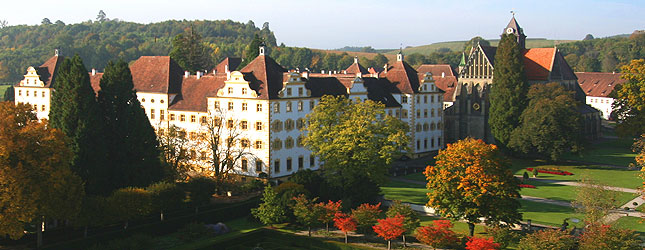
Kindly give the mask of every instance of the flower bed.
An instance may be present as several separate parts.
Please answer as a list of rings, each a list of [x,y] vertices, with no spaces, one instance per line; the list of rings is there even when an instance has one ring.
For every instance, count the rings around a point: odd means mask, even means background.
[[[537,169],[538,173],[544,173],[558,175],[573,175],[573,173],[566,171],[555,169],[541,169],[539,168]],[[526,170],[531,171],[533,171],[533,168],[526,168]]]
[[[527,184],[519,184],[518,186],[521,188],[535,188],[533,189],[537,188],[533,185]]]

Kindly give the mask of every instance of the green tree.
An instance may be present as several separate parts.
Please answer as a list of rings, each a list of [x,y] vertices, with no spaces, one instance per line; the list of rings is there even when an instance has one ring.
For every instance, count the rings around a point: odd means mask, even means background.
[[[71,171],[70,164],[72,155],[65,142],[66,138],[60,130],[51,128],[46,121],[39,123],[29,105],[25,104],[15,105],[11,102],[1,102],[0,107],[0,208],[0,235],[7,235],[14,240],[22,237],[25,226],[29,224],[35,224],[38,231],[37,240],[38,248],[42,243],[42,235],[41,226],[47,218],[52,219],[70,219],[78,213],[84,193],[81,179]]]
[[[466,53],[470,53],[471,49],[479,44],[483,46],[490,46],[490,42],[479,36],[472,37],[469,41],[464,44],[464,50],[462,50]]]
[[[528,106],[523,112],[521,116],[521,125],[513,131],[509,145],[512,148],[523,153],[536,152],[554,161],[559,160],[562,154],[570,151],[577,152],[583,145],[582,127],[579,114],[577,111],[578,102],[573,98],[573,93],[568,91],[558,83],[551,83],[547,84],[535,84],[531,86],[528,95],[530,101]]]
[[[633,230],[623,229],[608,225],[596,225],[585,228],[584,234],[580,237],[578,250],[642,250],[642,245],[643,241]]]
[[[521,239],[518,245],[518,250],[566,250],[575,249],[576,241],[574,237],[570,235],[568,231],[564,231],[549,229],[541,230],[530,234]]]
[[[242,68],[255,59],[259,54],[259,48],[262,43],[263,45],[263,40],[259,37],[257,33],[256,33],[251,41],[246,47],[244,52],[244,56],[239,68]]]
[[[584,214],[586,224],[598,224],[602,222],[603,218],[609,214],[611,210],[616,208],[616,203],[617,193],[600,184],[596,181],[592,180],[585,176],[583,176],[580,182],[580,186],[576,186],[576,195],[575,199],[572,203],[577,211]]]
[[[407,133],[409,131],[405,123],[393,117],[385,115],[384,105],[369,100],[365,101],[352,101],[343,96],[323,96],[320,102],[307,117],[307,126],[302,129],[306,135],[304,139],[304,145],[308,148],[325,163],[323,174],[328,183],[341,189],[341,193],[353,198],[358,201],[374,197],[361,197],[353,188],[363,186],[362,182],[369,182],[374,183],[370,189],[378,191],[378,186],[386,181],[388,168],[393,159],[404,151],[409,140]]]
[[[3,101],[8,101],[13,102],[15,97],[15,90],[13,84],[6,89],[4,94]]]
[[[185,189],[188,193],[189,203],[195,207],[195,213],[199,213],[199,206],[201,206],[209,204],[217,186],[217,182],[211,178],[204,176],[198,176],[190,179],[185,185]]]
[[[0,61],[0,81],[4,81],[9,79],[10,75],[10,72],[8,67],[4,62]]]
[[[172,42],[172,49],[168,55],[179,64],[183,69],[195,73],[196,71],[211,70],[214,66],[211,48],[206,44],[202,42],[201,37],[198,33],[194,31],[192,24],[190,28],[185,30],[183,34],[179,34],[175,36]]]
[[[512,131],[520,125],[520,116],[528,104],[527,95],[529,86],[526,78],[522,56],[522,52],[513,34],[504,34],[499,44],[495,57],[495,67],[493,79],[493,85],[490,92],[490,101],[489,122],[492,134],[499,145],[505,148],[509,143]]]
[[[395,200],[389,207],[386,212],[386,216],[391,218],[398,216],[403,216],[403,226],[406,232],[415,232],[416,228],[420,226],[420,220],[418,215],[410,206],[406,204],[402,204],[400,200]],[[406,246],[406,239],[405,234],[402,234],[402,238],[404,246]]]
[[[266,185],[262,198],[262,202],[259,207],[251,210],[253,216],[260,220],[263,224],[268,225],[272,225],[280,223],[286,220],[285,207],[281,204],[283,204],[277,194],[270,185]]]
[[[372,227],[377,221],[377,219],[381,217],[380,203],[373,205],[367,204],[369,203],[364,203],[359,206],[355,209],[350,210],[352,211],[351,216],[356,220],[357,224],[357,228],[364,233],[368,233],[371,231]]]
[[[90,84],[88,72],[79,56],[75,54],[74,58],[65,58],[57,72],[55,84],[51,100],[51,109],[49,115],[51,127],[61,130],[70,140],[66,141],[72,153],[72,170],[80,176],[85,183],[85,189],[88,194],[108,194],[113,190],[110,181],[112,175],[108,172],[104,139],[105,133],[101,111],[96,101],[95,93]]]
[[[295,216],[299,223],[308,228],[308,236],[311,236],[311,230],[312,226],[316,225],[320,216],[323,212],[323,210],[320,206],[316,206],[316,202],[317,198],[311,199],[307,199],[304,194],[300,194],[300,195],[296,197],[291,197],[295,202],[291,207]]]
[[[622,78],[628,80],[623,84],[617,86],[615,92],[615,101],[613,105],[613,111],[618,119],[617,130],[621,136],[639,136],[645,133],[645,91],[641,91],[645,88],[645,59],[639,59],[637,60],[632,60],[629,64],[622,67],[621,72],[623,73]]]
[[[41,22],[41,25],[48,25],[52,24],[50,20],[51,19],[45,18],[43,18]]]
[[[435,157],[436,161],[435,166],[428,166],[425,171],[428,182],[427,187],[431,191],[427,194],[429,199],[427,206],[435,208],[438,213],[449,218],[464,218],[468,223],[471,237],[474,232],[475,223],[480,222],[480,218],[485,218],[487,224],[495,224],[502,222],[509,224],[514,224],[519,222],[521,215],[518,211],[520,207],[519,198],[519,182],[505,164],[496,146],[487,144],[480,140],[468,138],[449,145]]]
[[[162,182],[158,182],[146,187],[146,191],[148,191],[150,195],[151,200],[153,209],[160,212],[160,220],[163,221],[164,219],[164,211],[166,211],[180,207],[184,200],[186,195],[184,191],[178,187],[176,183]]]
[[[115,63],[109,61],[100,83],[101,89],[98,94],[98,102],[103,115],[103,122],[107,136],[103,142],[107,148],[107,153],[112,165],[109,177],[114,188],[133,186],[143,187],[162,179],[165,171],[159,161],[159,153],[157,137],[148,119],[137,98],[128,64],[122,61]]]

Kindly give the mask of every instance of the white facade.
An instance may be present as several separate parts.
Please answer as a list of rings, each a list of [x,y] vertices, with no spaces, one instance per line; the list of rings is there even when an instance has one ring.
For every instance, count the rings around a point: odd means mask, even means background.
[[[50,108],[51,90],[50,88],[46,88],[44,82],[40,80],[39,76],[34,68],[35,67],[28,67],[26,76],[24,74],[24,79],[15,87],[14,99],[16,104],[21,103],[31,104],[36,113],[38,119],[48,119],[48,115]]]
[[[609,120],[612,110],[612,105],[615,99],[608,97],[586,96],[586,103],[591,106],[601,111],[601,117],[606,120]]]

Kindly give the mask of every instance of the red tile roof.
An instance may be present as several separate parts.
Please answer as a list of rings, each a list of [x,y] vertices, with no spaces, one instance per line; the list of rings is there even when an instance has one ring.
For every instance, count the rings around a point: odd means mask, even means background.
[[[135,89],[139,92],[164,93],[179,93],[181,90],[181,83],[183,76],[183,69],[168,56],[142,56],[130,66],[131,70]]]
[[[417,71],[404,61],[396,61],[390,67],[385,74],[385,77],[394,84],[400,93],[412,94],[418,92],[419,84],[419,80],[418,76]]]
[[[100,91],[100,81],[103,75],[103,73],[96,73],[94,76],[90,71],[89,76],[90,82],[93,89],[96,95],[97,94],[98,96],[98,92]]]
[[[552,69],[555,57],[556,49],[554,48],[533,48],[524,51],[524,62],[526,75],[528,80],[549,80],[549,75]]]
[[[223,74],[212,75],[214,74],[209,74],[200,77],[200,79],[193,75],[183,79],[181,93],[169,106],[169,110],[193,111],[202,112],[207,112],[207,97],[216,95],[217,90],[221,89],[225,84],[227,75]]]
[[[230,71],[230,72],[234,71],[238,68],[241,63],[241,58],[233,58],[227,57],[214,68],[215,71],[221,73],[225,73],[226,71],[226,66],[228,66],[228,71]]]
[[[455,76],[454,72],[452,68],[449,64],[425,64],[421,65],[416,69],[418,73],[424,74],[428,72],[432,73],[433,77],[436,79],[442,76],[442,72],[445,76]]]
[[[55,79],[56,73],[60,65],[63,61],[66,58],[62,56],[53,56],[40,66],[36,68],[37,73],[40,77],[40,78],[44,83],[44,87],[52,87],[52,85],[51,84],[55,82]]]
[[[417,70],[419,73],[419,79],[423,78],[426,72],[432,73],[435,84],[438,88],[444,91],[443,100],[447,102],[453,102],[454,100],[453,95],[458,81],[451,66],[447,64],[439,64],[433,65],[429,64],[425,64],[418,67]],[[442,78],[442,73],[445,74]]]
[[[364,74],[370,74],[370,72],[365,68],[357,62],[354,62],[353,64],[348,67],[345,71],[349,74],[355,74],[359,73]]]
[[[578,78],[578,82],[583,91],[587,96],[602,97],[607,97],[614,89],[618,85],[623,84],[626,80],[621,78],[622,74],[620,73],[611,73],[589,72],[575,72],[575,74]]]
[[[282,89],[284,74],[287,71],[270,57],[264,55],[260,55],[239,71],[245,74],[245,80],[249,81],[249,87],[258,93],[258,99],[274,99],[278,98],[278,92]]]

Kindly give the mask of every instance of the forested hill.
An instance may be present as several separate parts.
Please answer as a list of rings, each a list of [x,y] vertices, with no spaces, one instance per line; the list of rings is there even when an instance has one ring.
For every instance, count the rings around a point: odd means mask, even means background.
[[[606,72],[619,71],[621,66],[627,64],[632,60],[645,58],[645,31],[636,31],[628,36],[616,36],[605,38],[601,38],[591,39],[563,44],[557,46],[567,61],[575,71],[584,72]]]
[[[13,83],[20,80],[25,73],[28,66],[38,66],[54,54],[54,50],[58,48],[62,55],[71,56],[77,53],[81,56],[87,68],[94,68],[102,70],[109,60],[115,60],[121,58],[127,61],[135,60],[141,56],[156,55],[168,55],[171,48],[171,41],[176,35],[181,33],[192,25],[194,29],[213,50],[213,57],[217,62],[227,56],[241,57],[244,49],[251,41],[256,33],[266,41],[268,46],[276,46],[276,40],[274,34],[270,30],[267,22],[260,29],[251,21],[245,24],[229,20],[215,21],[178,21],[174,20],[148,24],[143,24],[113,20],[86,22],[67,25],[59,21],[53,24],[44,19],[42,24],[30,26],[26,25],[8,26],[0,29],[0,83],[6,82]]]

